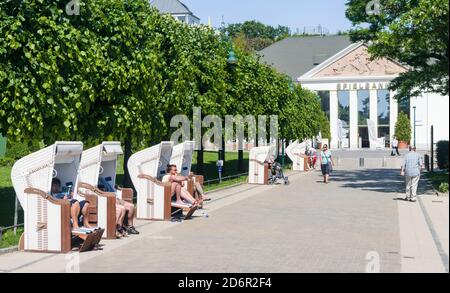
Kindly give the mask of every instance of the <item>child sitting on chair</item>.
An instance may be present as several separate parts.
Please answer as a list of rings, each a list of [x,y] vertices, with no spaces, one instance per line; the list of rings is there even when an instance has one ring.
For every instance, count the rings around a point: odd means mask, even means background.
[[[168,165],[167,170],[167,175],[164,176],[162,180],[163,183],[167,183],[170,182],[172,188],[170,193],[176,197],[176,204],[181,205],[187,205],[183,200],[187,202],[192,206],[198,206],[202,204],[203,199],[196,200],[187,190],[183,188],[185,182],[189,180],[189,178],[185,176],[179,176],[177,172],[178,172],[176,165]]]
[[[72,198],[74,193],[71,190],[72,186],[67,186],[64,191],[61,188],[61,181],[57,178],[53,178],[51,188],[51,194],[55,199],[66,200],[70,202],[71,209],[71,213],[72,225],[74,230],[78,230],[82,221],[82,225],[87,228],[93,228],[89,225],[88,210],[89,206],[89,202],[85,201],[80,202]],[[81,222],[81,215],[83,219]]]

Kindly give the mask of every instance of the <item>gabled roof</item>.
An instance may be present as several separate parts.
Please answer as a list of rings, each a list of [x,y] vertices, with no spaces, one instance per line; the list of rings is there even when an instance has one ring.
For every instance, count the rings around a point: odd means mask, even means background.
[[[408,68],[394,60],[389,58],[380,58],[372,60],[366,44],[362,42],[357,42],[343,49],[299,77],[296,80],[300,82],[318,78],[321,79],[352,78],[380,78],[398,76],[398,74],[408,71]]]
[[[187,6],[180,1],[178,0],[153,0],[149,3],[158,9],[161,13],[166,14],[193,14]]]
[[[300,37],[295,37],[287,38],[268,47],[259,52],[262,57],[262,61],[272,66],[280,72],[288,75],[294,80],[301,76],[315,67],[344,49],[348,47],[353,43],[350,40],[349,36],[304,36]]]

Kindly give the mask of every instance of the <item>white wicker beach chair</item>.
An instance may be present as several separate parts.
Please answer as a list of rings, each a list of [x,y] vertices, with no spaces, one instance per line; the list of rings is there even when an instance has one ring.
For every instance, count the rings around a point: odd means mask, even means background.
[[[20,243],[20,248],[30,251],[55,252],[67,252],[71,250],[71,238],[70,203],[66,200],[59,200],[55,199],[50,195],[52,182],[52,178],[58,178],[63,186],[71,185],[76,186],[79,167],[83,146],[82,142],[57,142],[52,145],[29,155],[17,161],[12,168],[11,177],[13,185],[19,201],[24,211],[24,231]]]
[[[297,139],[296,141],[290,144],[289,145],[286,149],[286,153],[290,159],[293,163],[293,171],[305,171],[305,166],[306,168],[305,161],[306,155],[305,155],[307,144],[306,142],[300,143]]]
[[[249,159],[249,177],[248,182],[251,184],[268,184],[268,165],[266,162],[270,157],[275,154],[275,147],[271,146],[265,146],[261,147],[255,147],[250,150]]]
[[[177,145],[173,147],[172,155],[171,157],[170,164],[176,165],[179,172],[181,176],[189,176],[191,171],[192,161],[194,151],[195,141],[187,141]]]
[[[372,149],[385,149],[385,138],[378,138],[378,134],[375,122],[369,119],[367,121],[369,137],[370,147]]]
[[[80,169],[77,186],[77,200],[88,200],[91,204],[90,221],[96,222],[98,226],[106,228],[103,236],[108,239],[116,239],[116,197],[122,199],[123,193],[131,194],[131,203],[133,191],[131,189],[123,190],[115,190],[115,186],[117,163],[118,157],[123,154],[120,142],[103,142],[102,144],[84,151],[82,157],[80,165]],[[97,187],[100,176],[104,178],[115,191],[103,191]]]
[[[137,193],[137,216],[139,219],[156,220],[171,220],[171,189],[170,184],[165,184],[161,182],[162,177],[166,174],[167,165],[170,163],[172,154],[173,142],[161,142],[160,144],[141,151],[131,156],[128,162],[128,169],[133,183]]]

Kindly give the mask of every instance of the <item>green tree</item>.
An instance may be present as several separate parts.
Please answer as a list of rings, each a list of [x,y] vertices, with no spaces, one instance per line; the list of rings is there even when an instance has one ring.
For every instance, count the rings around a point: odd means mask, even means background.
[[[242,23],[230,24],[228,26],[221,28],[221,32],[227,35],[233,39],[239,39],[239,42],[244,44],[243,47],[250,51],[259,51],[272,44],[285,38],[289,37],[291,33],[289,28],[285,26],[279,26],[275,27],[268,25],[262,23],[257,21],[246,21]]]
[[[353,23],[354,28],[351,32],[351,36],[354,41],[363,41],[369,44],[369,51],[374,58],[388,57],[408,66],[412,69],[392,81],[391,89],[397,91],[397,98],[408,98],[419,94],[424,91],[431,91],[440,93],[448,96],[449,90],[449,4],[448,0],[380,0],[380,11],[367,14],[366,7],[369,1],[363,0],[348,0],[346,15]]]
[[[47,144],[51,143],[56,140],[71,139],[74,131],[78,131],[79,118],[89,113],[92,103],[95,98],[96,90],[92,83],[98,76],[91,68],[101,62],[100,54],[96,47],[95,36],[89,31],[82,32],[70,24],[63,10],[67,1],[48,1],[31,0],[29,1],[2,1],[0,7],[0,132],[7,135],[9,140],[42,140]]]
[[[397,122],[395,126],[395,135],[398,140],[404,142],[409,143],[411,139],[411,132],[412,132],[411,128],[411,124],[410,120],[406,114],[402,112],[400,112],[398,116],[398,118]]]

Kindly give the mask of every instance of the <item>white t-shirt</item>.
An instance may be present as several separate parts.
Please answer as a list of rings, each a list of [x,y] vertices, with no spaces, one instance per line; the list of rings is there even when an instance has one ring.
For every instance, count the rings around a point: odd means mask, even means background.
[[[398,141],[397,139],[393,139],[392,143],[392,147],[394,148],[398,147],[399,142]]]
[[[310,148],[308,151],[308,155],[312,157],[315,156],[316,156],[316,150],[314,148]]]

